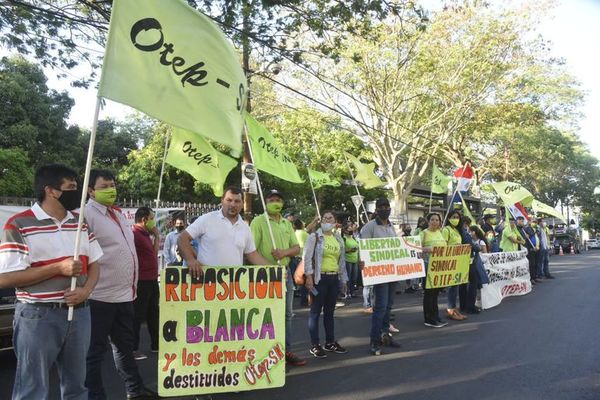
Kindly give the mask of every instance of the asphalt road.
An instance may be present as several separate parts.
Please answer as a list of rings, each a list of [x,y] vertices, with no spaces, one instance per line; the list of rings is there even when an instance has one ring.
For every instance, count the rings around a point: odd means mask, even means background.
[[[512,399],[563,399],[567,400],[600,399],[600,290],[600,250],[580,255],[555,256],[551,258],[551,271],[558,279],[543,281],[529,295],[505,299],[498,307],[486,311],[463,322],[452,322],[443,329],[425,328],[422,323],[422,297],[417,294],[403,294],[395,297],[395,325],[402,331],[395,337],[402,345],[401,349],[390,351],[378,358],[368,353],[369,316],[362,313],[359,299],[336,311],[336,331],[339,342],[350,350],[347,355],[331,355],[322,361],[309,357],[305,310],[298,310],[294,322],[296,351],[309,360],[305,367],[290,368],[285,388],[214,396],[214,400],[236,399],[304,399],[329,400],[370,399],[374,400],[393,399],[427,400]],[[13,354],[6,352],[0,355],[0,399],[10,398],[15,362]],[[124,399],[124,388],[107,354],[105,365],[105,385],[112,399]],[[156,357],[138,363],[147,385],[156,389]],[[53,387],[53,398],[58,398],[58,387]],[[440,308],[444,308],[445,297],[441,295]]]

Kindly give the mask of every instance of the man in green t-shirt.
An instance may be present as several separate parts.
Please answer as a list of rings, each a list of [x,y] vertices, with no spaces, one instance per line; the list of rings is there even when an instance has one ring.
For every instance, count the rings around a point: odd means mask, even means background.
[[[267,192],[265,197],[266,207],[266,213],[254,218],[250,226],[254,239],[257,250],[262,256],[273,264],[279,264],[285,267],[287,275],[286,285],[286,362],[291,365],[298,366],[304,365],[305,361],[290,351],[291,347],[291,323],[293,312],[294,287],[292,275],[289,266],[291,258],[300,253],[300,248],[292,225],[288,219],[282,217],[281,212],[283,208],[284,200],[283,195],[277,190],[272,190]],[[273,238],[275,242],[275,248],[270,234],[269,225],[273,234]]]
[[[516,226],[514,217],[510,216],[509,220],[510,224],[503,229],[502,233],[502,237],[500,247],[503,252],[511,252],[519,250],[519,245],[523,245],[524,241],[518,231]]]

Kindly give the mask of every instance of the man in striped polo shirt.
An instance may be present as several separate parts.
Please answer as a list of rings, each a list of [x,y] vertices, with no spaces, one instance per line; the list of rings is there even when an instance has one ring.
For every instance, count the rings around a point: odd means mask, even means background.
[[[86,302],[97,281],[99,274],[97,261],[103,254],[91,231],[85,223],[81,235],[80,258],[77,262],[73,257],[77,232],[78,220],[70,211],[78,207],[82,193],[77,186],[77,175],[73,170],[61,165],[42,166],[36,173],[34,187],[38,202],[28,210],[11,217],[4,226],[0,250],[0,287],[15,287],[17,299],[14,321],[14,347],[17,358],[17,366],[12,399],[40,399],[49,397],[49,371],[55,363],[59,371],[62,398],[85,400],[88,396],[85,384],[85,362],[90,339],[90,312]],[[68,306],[74,306],[74,316],[72,321],[67,321]],[[70,283],[72,276],[77,276],[77,288],[71,292]]]

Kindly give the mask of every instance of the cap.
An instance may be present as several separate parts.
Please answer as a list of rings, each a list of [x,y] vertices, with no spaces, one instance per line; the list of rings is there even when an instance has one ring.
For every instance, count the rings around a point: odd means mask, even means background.
[[[275,189],[272,189],[266,193],[265,198],[266,199],[270,198],[271,197],[276,196],[283,200],[284,200],[284,197],[281,192]]]
[[[525,217],[521,215],[520,215],[515,218],[518,220],[525,220]]]
[[[386,198],[380,198],[376,200],[375,207],[377,208],[383,206],[390,206],[390,203],[388,199]]]
[[[485,214],[483,217],[484,220],[491,219],[491,218],[495,218],[496,216],[492,214]]]

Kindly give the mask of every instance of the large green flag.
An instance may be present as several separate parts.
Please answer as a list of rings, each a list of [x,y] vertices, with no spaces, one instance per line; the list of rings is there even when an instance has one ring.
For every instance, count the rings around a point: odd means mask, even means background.
[[[229,173],[239,163],[234,159],[221,153],[212,147],[203,137],[182,129],[174,127],[173,130],[166,160],[167,163],[177,168],[190,173],[197,181],[210,185],[213,191],[216,196],[222,196],[224,183]]]
[[[461,199],[463,211],[464,216],[465,216],[471,219],[471,221],[470,225],[472,225],[476,224],[476,220],[471,213],[468,206],[459,191],[456,193],[458,193]]]
[[[532,203],[532,207],[535,212],[537,213],[541,213],[558,218],[564,222],[566,222],[566,218],[557,210],[555,208],[545,204],[541,202],[536,199],[534,199]]]
[[[530,207],[532,203],[533,199],[533,195],[526,189],[520,184],[506,181],[501,182],[493,183],[492,182],[492,186],[499,196],[505,205],[513,205],[516,203],[520,202],[526,207]]]
[[[448,192],[448,185],[452,180],[452,178],[445,175],[439,170],[434,161],[432,169],[432,177],[431,192],[439,194]]]
[[[256,168],[287,181],[295,183],[301,183],[305,181],[300,176],[296,167],[289,156],[282,150],[277,142],[270,132],[250,115],[246,113],[246,125],[252,149],[253,162]]]
[[[370,189],[383,186],[386,184],[376,175],[375,175],[374,171],[376,167],[375,163],[364,164],[359,161],[356,157],[346,152],[344,152],[349,161],[354,165],[356,172],[354,179],[362,183],[365,189]]]
[[[149,115],[173,125],[186,129],[228,146],[238,155],[241,151],[241,138],[243,127],[243,115],[247,94],[247,82],[238,57],[231,43],[210,19],[191,7],[183,0],[114,0],[98,95],[136,108]]]
[[[310,169],[308,167],[308,175],[312,182],[315,189],[317,189],[323,186],[333,186],[337,187],[340,186],[340,182],[330,178],[328,174]]]

